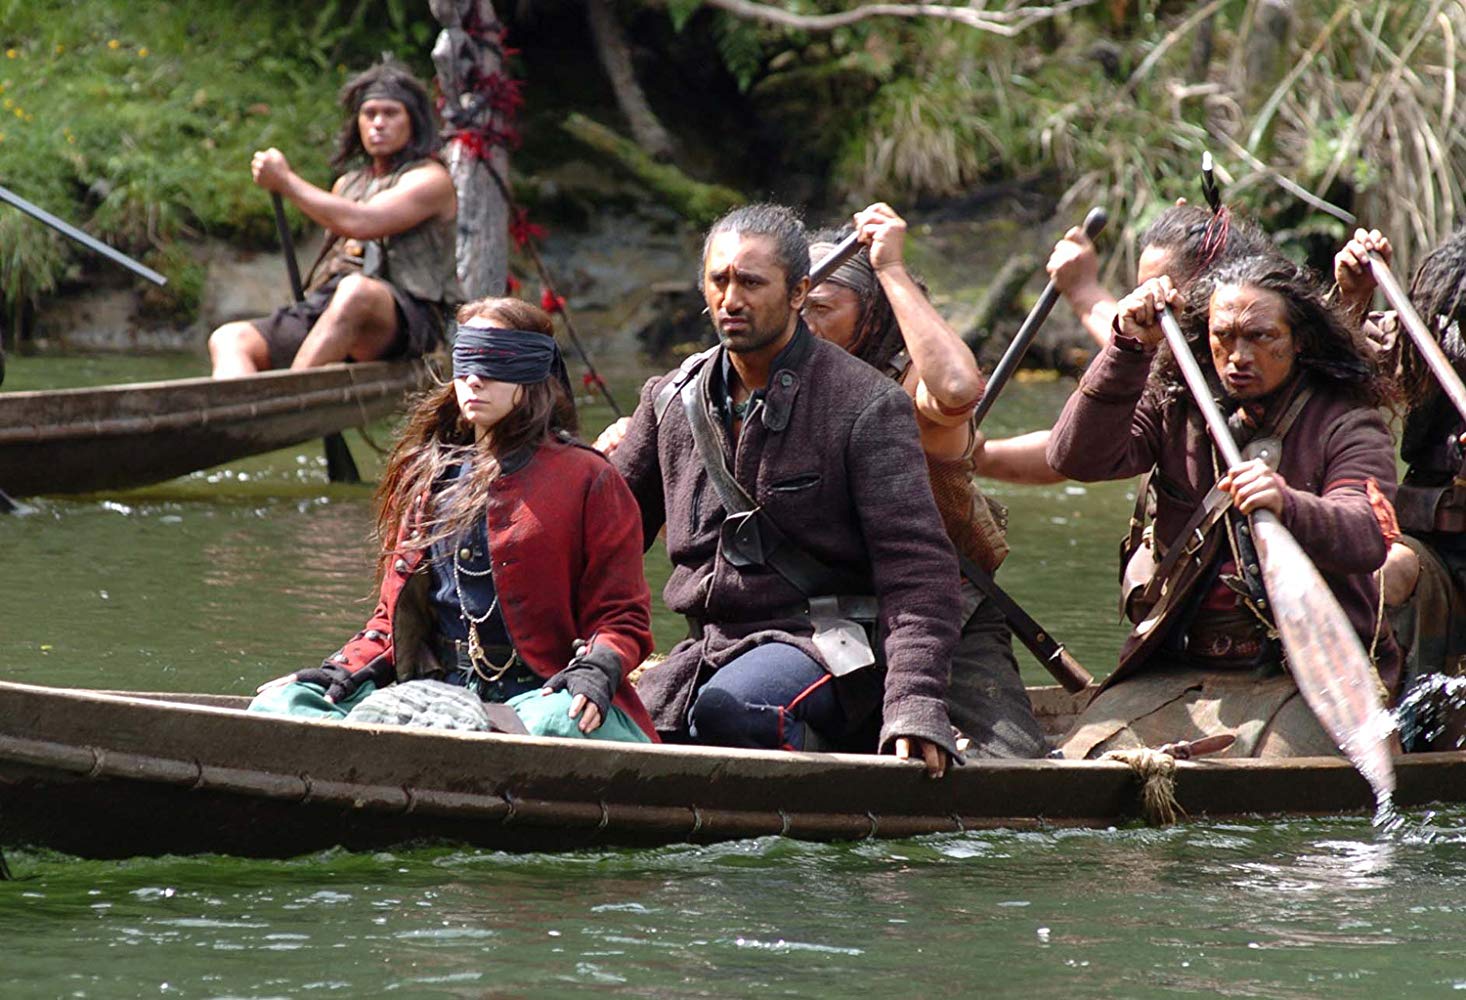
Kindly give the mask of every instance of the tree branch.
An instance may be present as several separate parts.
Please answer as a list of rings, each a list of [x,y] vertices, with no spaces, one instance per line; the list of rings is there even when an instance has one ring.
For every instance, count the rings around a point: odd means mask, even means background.
[[[759,20],[798,30],[827,31],[876,17],[933,18],[954,21],[982,31],[1012,37],[1031,25],[1067,12],[1092,5],[1099,0],[1066,0],[1047,6],[1026,6],[1008,10],[992,11],[935,3],[871,3],[838,13],[818,15],[804,15],[789,12],[772,5],[751,0],[703,0],[704,4],[744,18]]]

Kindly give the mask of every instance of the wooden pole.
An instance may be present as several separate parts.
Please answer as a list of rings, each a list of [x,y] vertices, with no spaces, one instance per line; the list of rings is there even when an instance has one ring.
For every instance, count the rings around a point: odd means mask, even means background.
[[[1445,393],[1462,417],[1466,420],[1466,387],[1436,339],[1418,313],[1387,263],[1374,251],[1368,253],[1368,262],[1376,283],[1380,286],[1411,340]]]
[[[1052,278],[1046,285],[1037,302],[1016,334],[988,380],[983,395],[973,415],[974,426],[979,426],[1021,362],[1043,323],[1058,300],[1060,294]],[[1084,233],[1092,241],[1107,224],[1107,214],[1102,207],[1093,207],[1087,215],[1083,224]]]
[[[448,140],[442,153],[454,183],[457,195],[457,274],[460,288],[467,299],[504,295],[508,273],[508,233],[510,201],[490,177],[491,170],[507,179],[510,159],[502,137],[512,134],[512,102],[491,100],[481,81],[504,80],[504,56],[501,25],[490,0],[430,0],[429,7],[442,28],[431,52],[443,101],[440,111]]]
[[[810,288],[820,285],[842,264],[859,251],[860,247],[858,233],[852,232],[838,243],[827,255],[809,269]]]
[[[167,280],[163,275],[91,236],[5,188],[0,185],[0,201],[7,203],[65,236],[131,271],[135,274],[161,287],[167,284]]]
[[[323,445],[327,466],[328,480],[332,482],[359,483],[361,478],[347,443],[341,433],[332,433],[323,438]],[[293,239],[285,213],[282,196],[272,191],[271,197],[276,225],[286,263],[293,299],[298,304],[304,300],[305,294],[293,244]]]
[[[1396,785],[1388,738],[1391,727],[1378,693],[1378,677],[1354,629],[1312,561],[1273,513],[1264,509],[1249,516],[1272,615],[1287,654],[1287,665],[1302,695],[1323,726],[1371,786],[1381,807],[1387,805]],[[1244,460],[1173,312],[1166,306],[1160,316],[1164,334],[1196,406],[1202,413],[1214,443],[1229,469]]]

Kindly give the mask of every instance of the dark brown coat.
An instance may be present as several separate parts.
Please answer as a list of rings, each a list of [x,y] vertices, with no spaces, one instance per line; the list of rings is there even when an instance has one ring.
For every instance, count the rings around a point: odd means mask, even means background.
[[[944,700],[957,624],[951,607],[961,585],[954,554],[933,500],[911,402],[899,385],[835,346],[814,337],[801,325],[793,345],[771,377],[762,413],[744,423],[736,450],[714,415],[729,469],[784,533],[830,567],[867,581],[880,603],[880,637],[886,662],[880,742],[883,749],[897,736],[918,736],[951,748],[951,732]],[[614,459],[641,506],[644,537],[652,541],[663,527],[673,570],[663,595],[670,610],[705,622],[704,636],[679,643],[664,662],[643,676],[639,689],[660,733],[685,739],[688,710],[696,690],[712,672],[757,645],[773,641],[791,643],[819,661],[808,623],[788,613],[804,596],[769,567],[735,568],[722,557],[718,537],[726,513],[697,455],[681,400],[674,397],[658,425],[652,404],[670,375],[650,380]],[[721,365],[720,350],[706,364]]]
[[[1313,395],[1302,409],[1285,440],[1278,470],[1288,484],[1281,520],[1316,565],[1368,650],[1375,633],[1379,595],[1373,572],[1383,564],[1388,547],[1380,516],[1396,491],[1396,473],[1392,436],[1379,413],[1316,381]],[[1048,446],[1048,460],[1059,473],[1080,481],[1112,480],[1140,475],[1155,466],[1173,490],[1158,489],[1154,535],[1165,549],[1173,544],[1191,514],[1215,481],[1210,441],[1198,410],[1185,397],[1162,405],[1145,392],[1152,356],[1109,346],[1096,358],[1062,411]],[[1381,678],[1393,689],[1398,673],[1398,651],[1387,629],[1375,649]],[[1146,657],[1136,655],[1142,639],[1133,632],[1123,647],[1114,680],[1143,666]]]

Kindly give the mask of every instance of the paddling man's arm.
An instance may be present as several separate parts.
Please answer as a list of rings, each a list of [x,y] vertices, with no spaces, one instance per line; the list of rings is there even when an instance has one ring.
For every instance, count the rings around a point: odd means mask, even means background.
[[[1064,481],[1064,477],[1053,469],[1046,458],[1046,449],[1051,436],[1051,430],[1041,430],[1010,438],[988,440],[979,430],[973,456],[975,474],[981,477],[1021,485],[1045,485]]]
[[[904,387],[915,404],[923,448],[927,454],[942,459],[955,459],[965,455],[972,441],[968,418],[981,398],[985,383],[970,349],[936,310],[923,290],[907,270],[904,261],[905,221],[884,203],[877,203],[854,216],[855,231],[869,248],[871,264],[889,303],[911,361]]]
[[[456,210],[456,196],[451,177],[440,164],[430,163],[407,171],[396,184],[362,203],[340,196],[342,180],[338,179],[332,191],[328,192],[312,184],[294,172],[283,154],[277,149],[272,148],[254,153],[251,169],[256,185],[289,198],[312,220],[344,238],[360,240],[373,240],[407,231],[429,219],[454,217]]]
[[[1117,307],[1116,299],[1098,282],[1099,263],[1095,247],[1080,227],[1072,227],[1056,244],[1046,265],[1047,272],[1076,315],[1084,329],[1101,349],[1109,342]]]
[[[1069,478],[1084,482],[1113,480],[1142,474],[1155,464],[1160,446],[1160,415],[1157,407],[1143,397],[1155,349],[1163,337],[1158,317],[1162,304],[1178,305],[1181,298],[1166,276],[1147,281],[1120,302],[1112,340],[1097,356],[1070,397],[1052,431],[1046,457],[1053,469]]]
[[[1282,489],[1283,506],[1278,517],[1321,571],[1350,574],[1373,572],[1385,562],[1389,544],[1399,535],[1392,504],[1397,485],[1393,441],[1388,425],[1374,409],[1361,406],[1341,417],[1324,431],[1326,446],[1320,494],[1284,485]]]

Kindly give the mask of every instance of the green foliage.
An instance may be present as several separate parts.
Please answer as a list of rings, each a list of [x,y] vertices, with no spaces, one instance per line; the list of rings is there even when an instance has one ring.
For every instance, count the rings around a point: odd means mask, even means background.
[[[237,4],[227,0],[192,0],[185,4],[140,4],[124,0],[0,0],[0,184],[133,255],[161,255],[165,271],[180,285],[155,304],[165,312],[197,306],[198,291],[186,250],[172,249],[174,241],[207,234],[265,241],[273,231],[270,201],[250,180],[249,161],[253,150],[278,145],[301,174],[323,185],[332,177],[327,163],[341,117],[335,96],[347,73],[363,67],[385,50],[394,51],[421,73],[431,73],[426,50],[415,38],[430,27],[427,6],[398,0],[330,0],[310,9],[282,0]],[[31,301],[73,276],[68,265],[102,266],[37,224],[0,205],[0,294],[8,304]]]
[[[687,23],[702,5],[702,0],[667,0],[666,4],[669,16],[675,30],[679,33],[683,31]]]
[[[740,83],[749,83],[761,116],[790,123],[799,155],[828,154],[834,191],[852,201],[956,195],[978,183],[1041,173],[1059,181],[1064,211],[1080,215],[1090,202],[1107,204],[1126,252],[1111,267],[1128,271],[1133,265],[1133,236],[1177,197],[1198,198],[1197,169],[1202,150],[1214,151],[1232,200],[1263,223],[1318,245],[1320,203],[1333,203],[1335,228],[1345,210],[1388,230],[1407,258],[1440,240],[1466,218],[1466,129],[1461,128],[1457,51],[1466,35],[1466,6],[1456,0],[1426,0],[1404,5],[1386,0],[1295,0],[1287,38],[1270,50],[1255,1],[1227,0],[1210,8],[1201,0],[1123,0],[1096,4],[1007,38],[934,18],[871,18],[825,33],[757,26],[760,59],[740,49],[736,66],[719,38],[719,53]],[[781,6],[804,13],[850,10],[857,0],[801,0]]]
[[[728,14],[721,14],[715,24],[715,34],[719,55],[741,89],[746,91],[763,69],[764,53],[758,30],[750,23]]]

